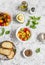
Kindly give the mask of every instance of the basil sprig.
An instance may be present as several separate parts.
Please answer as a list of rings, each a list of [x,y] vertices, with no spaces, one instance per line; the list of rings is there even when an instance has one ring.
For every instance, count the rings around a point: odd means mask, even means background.
[[[36,21],[39,21],[41,17],[31,16],[29,16],[29,19],[27,23],[26,22],[26,26],[28,26],[33,29],[37,28],[35,27],[40,23]]]

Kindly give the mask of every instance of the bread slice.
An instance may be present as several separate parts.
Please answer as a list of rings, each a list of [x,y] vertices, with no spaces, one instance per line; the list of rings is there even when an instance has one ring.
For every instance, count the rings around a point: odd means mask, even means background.
[[[6,56],[9,58],[7,59],[12,59],[13,58],[15,54],[13,50],[12,50],[10,54],[11,55]]]
[[[3,43],[2,41],[2,47],[5,48],[13,48],[13,46],[12,42],[8,41],[4,41]]]
[[[0,49],[0,54],[5,55],[10,55],[11,51],[12,50],[1,48]]]

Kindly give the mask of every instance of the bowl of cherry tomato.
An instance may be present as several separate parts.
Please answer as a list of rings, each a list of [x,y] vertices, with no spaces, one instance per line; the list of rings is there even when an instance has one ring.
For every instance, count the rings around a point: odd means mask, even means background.
[[[11,17],[8,13],[0,12],[0,26],[8,26],[9,25],[11,21]]]
[[[26,27],[21,27],[19,28],[18,28],[16,32],[16,36],[19,41],[24,42],[28,41],[31,37],[31,32],[30,28]]]

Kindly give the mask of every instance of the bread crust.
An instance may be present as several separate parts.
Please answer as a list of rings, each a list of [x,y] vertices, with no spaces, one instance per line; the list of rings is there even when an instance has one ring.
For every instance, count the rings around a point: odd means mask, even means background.
[[[14,48],[16,46],[12,43],[14,42],[7,41],[3,41],[1,44],[1,47],[8,49],[10,49]],[[3,45],[3,42],[5,45],[5,42],[7,42],[13,45],[12,46],[11,48],[9,46],[8,48]]]
[[[15,51],[11,51],[10,55],[7,56],[8,59],[13,59],[14,55],[15,55],[14,52]]]
[[[16,48],[14,44],[12,43],[14,42],[7,41],[3,41],[2,43],[1,41],[0,48],[6,49],[11,51],[9,55],[4,53],[5,54],[0,53],[2,55],[6,56],[8,60],[13,59],[13,58],[16,53]],[[11,49],[10,47],[8,48],[4,46],[2,46],[3,42],[5,45],[5,42],[8,42],[12,44],[12,45]]]
[[[11,51],[12,50],[1,48],[0,49],[0,54],[5,55],[10,55]]]

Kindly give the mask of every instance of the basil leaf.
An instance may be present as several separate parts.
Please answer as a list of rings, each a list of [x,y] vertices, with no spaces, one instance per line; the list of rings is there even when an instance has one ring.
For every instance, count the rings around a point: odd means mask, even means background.
[[[40,24],[38,22],[34,21],[31,22],[35,25]]]
[[[5,34],[9,34],[10,32],[11,31],[6,31]]]
[[[41,17],[30,16],[31,19],[34,20],[40,20]]]
[[[29,19],[26,25],[27,27],[30,23],[30,20]]]
[[[34,29],[37,27],[34,25],[30,25],[31,28]]]
[[[40,52],[40,48],[38,48],[35,50],[37,54],[38,53]]]
[[[36,19],[36,17],[34,16],[30,16],[31,19]]]
[[[40,20],[41,17],[37,17],[37,20]]]
[[[1,31],[0,36],[2,36],[4,34],[5,30],[4,28],[1,29],[2,33]]]

